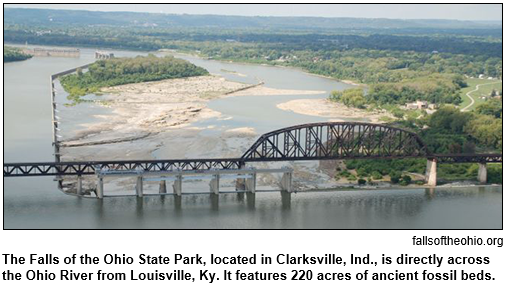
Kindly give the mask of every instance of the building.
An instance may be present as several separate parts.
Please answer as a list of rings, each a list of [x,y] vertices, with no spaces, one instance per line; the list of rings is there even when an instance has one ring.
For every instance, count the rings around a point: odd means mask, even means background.
[[[429,107],[427,101],[418,101],[411,103],[407,103],[406,105],[406,109],[427,109]]]
[[[109,59],[114,58],[114,54],[109,52],[101,51],[96,51],[95,54],[95,59]]]

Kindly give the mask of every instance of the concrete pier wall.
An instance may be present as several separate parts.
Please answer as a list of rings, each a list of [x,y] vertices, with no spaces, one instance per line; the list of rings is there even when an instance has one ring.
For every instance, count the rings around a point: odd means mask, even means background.
[[[436,186],[437,184],[437,161],[436,159],[432,159],[431,161],[430,159],[430,164],[428,162],[428,167],[430,165],[430,169],[428,172],[427,184],[430,186]]]
[[[477,178],[480,183],[485,184],[487,183],[487,168],[486,163],[479,163],[478,176],[478,178]]]
[[[78,49],[55,49],[39,48],[27,49],[29,48],[25,48],[21,50],[26,54],[28,54],[37,57],[58,57],[75,58],[79,58],[80,56],[80,50]]]

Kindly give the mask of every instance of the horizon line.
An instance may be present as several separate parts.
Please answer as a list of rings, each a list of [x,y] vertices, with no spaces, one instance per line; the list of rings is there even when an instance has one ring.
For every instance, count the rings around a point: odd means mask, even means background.
[[[502,25],[502,19],[485,19],[481,20],[459,19],[437,18],[400,18],[378,17],[340,17],[318,16],[314,16],[294,15],[290,16],[286,15],[244,15],[218,14],[180,13],[153,12],[143,11],[126,11],[122,10],[114,11],[94,10],[88,9],[73,9],[65,8],[61,9],[53,8],[29,7],[7,7],[3,10],[12,9],[41,10],[66,11],[83,11],[88,12],[111,13],[122,13],[145,14],[163,15],[196,16],[211,16],[234,17],[241,17],[252,18],[256,17],[275,18],[312,18],[335,19],[377,19],[396,20],[403,21],[438,20],[448,21],[465,22],[498,22]],[[8,3],[3,5],[9,5]]]

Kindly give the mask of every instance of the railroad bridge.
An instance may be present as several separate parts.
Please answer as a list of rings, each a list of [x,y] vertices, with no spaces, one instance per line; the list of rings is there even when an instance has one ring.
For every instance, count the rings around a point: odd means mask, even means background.
[[[359,122],[326,122],[300,125],[281,129],[264,134],[239,158],[193,159],[168,160],[63,162],[58,161],[59,156],[55,162],[26,163],[4,163],[4,177],[33,176],[78,176],[78,194],[81,187],[83,175],[97,175],[97,197],[103,197],[103,178],[111,176],[137,176],[137,195],[142,196],[142,181],[148,177],[159,176],[151,181],[160,180],[160,193],[166,192],[165,179],[174,179],[174,192],[180,196],[182,178],[197,174],[206,174],[212,177],[210,186],[212,192],[218,193],[220,175],[233,173],[246,190],[254,192],[257,173],[273,171],[283,173],[281,185],[286,192],[291,190],[292,171],[288,169],[266,170],[249,169],[245,166],[250,162],[364,159],[388,159],[427,158],[426,181],[429,186],[435,186],[437,182],[437,163],[479,163],[478,181],[485,184],[487,179],[486,164],[502,162],[502,154],[432,154],[416,133],[402,129],[385,125]]]

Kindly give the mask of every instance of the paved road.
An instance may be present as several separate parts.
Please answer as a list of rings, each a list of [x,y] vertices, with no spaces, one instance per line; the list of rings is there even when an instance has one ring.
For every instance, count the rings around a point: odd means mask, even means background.
[[[496,84],[497,83],[501,83],[500,81],[498,82],[494,82],[490,83],[480,84],[476,85],[475,89],[466,93],[466,95],[471,101],[471,103],[467,106],[461,109],[461,111],[466,111],[472,106],[475,104],[475,100],[474,99],[470,94],[479,90],[479,87],[486,85]]]

